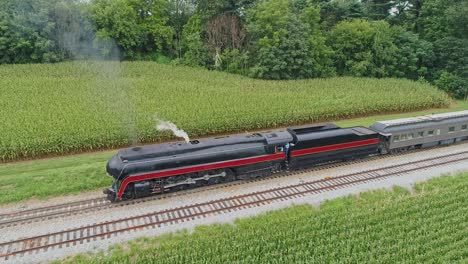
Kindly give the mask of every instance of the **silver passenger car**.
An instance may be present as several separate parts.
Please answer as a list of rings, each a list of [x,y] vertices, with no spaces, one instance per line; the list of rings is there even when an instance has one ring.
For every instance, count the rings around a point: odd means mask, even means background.
[[[373,124],[370,128],[380,133],[383,136],[381,150],[383,153],[390,152],[395,152],[415,148],[431,147],[432,146],[449,144],[468,139],[468,110],[463,111],[428,115],[418,117],[408,118],[386,121],[380,121]]]

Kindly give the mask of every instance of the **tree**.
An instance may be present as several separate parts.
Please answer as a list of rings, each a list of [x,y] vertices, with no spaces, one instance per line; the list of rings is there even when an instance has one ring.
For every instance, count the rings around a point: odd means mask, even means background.
[[[136,58],[143,54],[151,52],[160,52],[171,45],[173,35],[173,31],[171,27],[167,25],[168,20],[167,13],[167,2],[163,0],[93,0],[90,10],[92,20],[96,28],[97,44],[101,41],[115,40],[116,43],[123,52],[126,58]]]
[[[420,38],[417,34],[405,30],[403,27],[397,26],[393,28],[394,41],[398,49],[398,62],[393,76],[400,77],[405,77],[411,79],[416,80],[423,76],[426,79],[431,79],[431,73],[430,71],[434,66],[435,55],[433,49],[433,44]]]
[[[425,0],[422,4],[420,14],[418,18],[418,23],[421,30],[417,32],[425,39],[433,41],[446,37],[468,38],[468,19],[467,15],[468,9],[468,2],[463,0],[454,0],[450,1],[438,0]]]
[[[394,36],[389,24],[383,21],[371,22],[364,20],[358,19],[350,21],[343,21],[337,24],[332,30],[328,40],[334,51],[334,56],[337,72],[342,75],[381,77],[395,76],[397,70],[399,49],[394,42]]]
[[[329,30],[339,22],[344,20],[348,20],[360,18],[364,18],[364,10],[362,4],[359,0],[338,0],[334,1],[324,0],[315,0],[319,6],[321,11],[321,19],[325,29]]]
[[[386,21],[393,25],[398,25],[403,27],[407,30],[418,32],[419,30],[417,23],[421,7],[421,0],[393,0],[392,3],[392,8],[389,10],[391,15],[387,17]]]
[[[183,42],[183,47],[184,53],[182,62],[187,65],[192,66],[198,66],[207,67],[210,63],[210,57],[209,52],[205,44],[202,36],[203,32],[203,27],[202,20],[200,16],[195,14],[190,18],[188,22],[184,27],[182,36]]]
[[[462,39],[451,37],[445,37],[447,38],[442,38],[434,42],[434,48],[436,55],[436,60],[435,67],[440,71],[447,71],[455,74],[459,76],[464,78],[468,78],[468,39]]]
[[[335,70],[332,59],[333,53],[332,49],[326,45],[326,39],[320,28],[320,7],[315,5],[309,5],[301,8],[300,18],[303,23],[308,27],[308,38],[310,51],[308,56],[312,61],[313,66],[312,73],[312,77],[327,77],[335,75]]]
[[[372,61],[372,42],[374,35],[374,30],[369,22],[359,19],[348,22],[349,21],[343,21],[337,24],[330,32],[328,41],[334,52],[334,57],[337,73],[341,75],[366,76],[373,76],[374,72],[374,67]]]
[[[200,17],[204,23],[209,21],[213,18],[219,15],[226,13],[232,13],[230,14],[240,17],[244,17],[245,11],[252,7],[255,4],[256,0],[197,0],[197,13]]]
[[[182,58],[183,52],[183,31],[184,27],[187,23],[191,16],[194,14],[196,6],[193,2],[193,0],[168,0],[168,25],[172,27],[174,32],[174,47],[176,55],[179,59]]]
[[[297,15],[292,12],[292,5],[290,1],[286,0],[273,0],[269,1],[261,1],[247,13],[248,29],[252,41],[253,65],[251,72],[252,76],[260,78],[271,79],[290,79],[307,78],[313,76],[313,62],[310,56],[311,51],[308,38],[310,30],[307,24],[302,22]]]
[[[74,27],[81,24],[83,19],[80,13],[80,5],[70,0],[2,0],[0,4],[0,63],[32,63],[56,62],[73,57],[68,50],[68,43],[64,42],[64,32],[75,32],[81,30]]]
[[[95,37],[92,25],[87,13],[88,3],[71,0],[59,1],[54,7],[54,13],[53,20],[56,21],[56,31],[55,36],[61,53],[65,54],[66,58],[77,59],[95,58],[98,52],[97,50],[93,48],[93,41]]]
[[[390,11],[393,7],[394,5],[394,1],[388,0],[362,0],[367,18],[374,20],[381,20],[385,19],[390,15]]]
[[[454,74],[450,73],[446,71],[443,71],[439,78],[435,81],[435,84],[440,88],[445,91],[449,94],[456,98],[461,99],[468,100],[468,80]]]
[[[399,51],[398,47],[394,44],[394,36],[392,30],[387,22],[383,21],[378,21],[371,24],[374,29],[374,33],[372,45],[371,49],[372,49],[373,64],[375,68],[373,76],[381,78],[382,77],[390,77],[395,76],[395,73],[397,70]]]
[[[243,48],[245,42],[246,34],[242,23],[238,17],[228,13],[226,13],[215,17],[208,22],[206,30],[206,38],[208,46],[209,46],[214,54],[214,62],[215,68],[219,68],[221,63],[220,58],[220,54],[226,50],[235,50],[233,49],[239,50]]]

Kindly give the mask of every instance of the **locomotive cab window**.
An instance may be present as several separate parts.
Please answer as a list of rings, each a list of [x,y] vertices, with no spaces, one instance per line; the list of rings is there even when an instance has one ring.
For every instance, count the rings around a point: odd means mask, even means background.
[[[448,131],[450,132],[448,133],[452,133],[455,132],[455,128],[453,125],[452,127],[449,127]]]
[[[284,150],[282,146],[275,146],[275,153],[282,152],[284,151],[282,150]]]
[[[467,130],[468,125],[466,124],[465,124],[461,126],[461,129],[462,131]]]

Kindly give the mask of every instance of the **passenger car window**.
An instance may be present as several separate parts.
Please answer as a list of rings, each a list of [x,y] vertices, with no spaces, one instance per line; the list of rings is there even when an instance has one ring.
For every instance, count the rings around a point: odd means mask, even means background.
[[[466,125],[462,125],[461,127],[461,130],[467,130],[468,125],[464,124]]]
[[[422,131],[420,132],[418,132],[418,138],[420,138],[424,136],[424,132]]]
[[[428,131],[428,136],[433,136],[434,135],[434,131],[432,130],[430,131]]]
[[[399,140],[399,135],[398,135],[394,136],[394,137],[393,141],[396,142],[400,141]]]
[[[413,139],[414,138],[414,134],[412,133],[411,133],[407,135],[407,139]]]
[[[404,134],[400,136],[400,140],[403,141],[407,139],[407,135],[405,134]]]
[[[453,126],[448,128],[450,129],[448,131],[450,132],[448,133],[453,132],[455,131],[455,127]]]

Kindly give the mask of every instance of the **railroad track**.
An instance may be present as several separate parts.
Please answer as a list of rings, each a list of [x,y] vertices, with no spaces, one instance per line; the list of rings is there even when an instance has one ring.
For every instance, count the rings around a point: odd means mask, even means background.
[[[33,252],[45,251],[49,249],[65,247],[98,239],[103,239],[123,233],[146,228],[154,228],[177,223],[183,221],[188,221],[212,215],[250,208],[272,203],[323,192],[363,183],[401,175],[430,168],[468,160],[468,151],[448,155],[376,169],[329,178],[265,190],[201,203],[197,203],[181,207],[158,211],[152,213],[89,225],[57,232],[5,242],[0,242],[0,256],[6,260],[17,255],[22,255]]]
[[[0,226],[8,226],[14,223],[23,222],[30,222],[36,219],[50,219],[55,216],[62,215],[70,215],[83,210],[87,208],[98,208],[110,204],[110,201],[104,198],[97,198],[93,199],[90,199],[51,206],[31,209],[3,214],[0,214]]]
[[[375,156],[364,159],[338,163],[333,163],[299,171],[272,175],[268,177],[255,179],[237,181],[185,190],[174,193],[170,193],[148,197],[117,203],[112,203],[104,197],[84,200],[61,204],[52,206],[35,208],[26,210],[0,214],[0,229],[16,225],[47,220],[72,215],[82,214],[88,212],[116,207],[132,205],[139,203],[170,198],[210,190],[214,190],[247,183],[263,181],[269,179],[282,177],[300,173],[307,173],[359,163],[386,158],[387,156]],[[419,150],[413,150],[415,151],[393,154],[393,156],[409,154]]]
[[[147,197],[116,203],[112,203],[104,197],[89,199],[45,207],[41,207],[37,208],[0,214],[0,229],[16,225],[42,221],[73,215],[83,214],[89,212],[117,207],[122,207],[157,200],[161,200],[201,192],[214,190],[255,182],[260,182],[269,179],[308,173],[355,164],[376,160],[385,159],[389,157],[400,156],[433,149],[434,148],[427,148],[425,149],[418,149],[410,151],[386,155],[379,155],[347,162],[332,163],[298,171],[289,172],[278,174],[263,178],[235,181],[226,183],[200,187],[193,189],[189,189],[182,191]],[[468,144],[463,142],[457,144]]]

